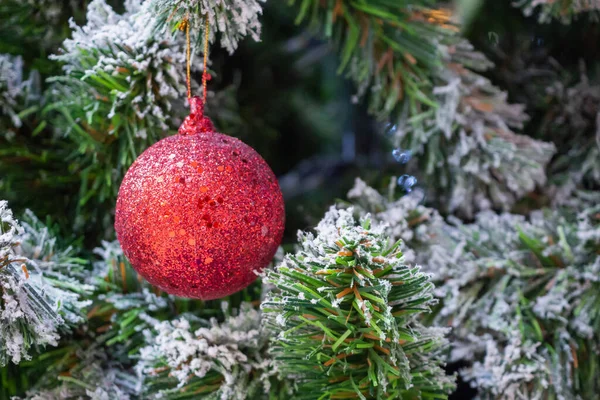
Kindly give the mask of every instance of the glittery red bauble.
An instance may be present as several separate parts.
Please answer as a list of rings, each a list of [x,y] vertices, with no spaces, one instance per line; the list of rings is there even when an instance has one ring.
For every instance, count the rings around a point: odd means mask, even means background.
[[[125,255],[137,271],[152,284],[169,293],[180,296],[208,300],[222,297],[243,289],[256,279],[255,271],[263,269],[273,257],[281,240],[284,228],[284,203],[275,175],[264,160],[253,149],[237,139],[214,132],[211,121],[203,116],[203,106],[199,98],[191,98],[191,115],[183,123],[178,134],[161,140],[143,152],[126,173],[120,188],[116,208],[115,229]]]

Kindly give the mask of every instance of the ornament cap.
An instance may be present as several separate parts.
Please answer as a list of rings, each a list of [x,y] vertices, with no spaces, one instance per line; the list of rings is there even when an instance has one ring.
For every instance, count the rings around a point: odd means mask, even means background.
[[[179,134],[184,136],[191,135],[215,132],[214,126],[211,120],[204,115],[204,103],[202,99],[196,95],[188,99],[190,104],[190,114],[183,122],[178,131]]]

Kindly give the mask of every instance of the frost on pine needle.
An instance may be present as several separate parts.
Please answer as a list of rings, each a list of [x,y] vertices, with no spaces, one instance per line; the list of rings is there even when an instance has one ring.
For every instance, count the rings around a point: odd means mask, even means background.
[[[88,279],[88,283],[96,287],[96,301],[95,306],[89,314],[91,321],[98,319],[111,327],[101,338],[109,345],[125,345],[128,349],[138,347],[143,341],[142,331],[149,327],[148,317],[163,313],[167,313],[170,307],[176,307],[173,303],[173,299],[161,293],[140,277],[125,257],[117,240],[111,242],[103,241],[102,246],[94,249],[94,253],[100,258],[93,263],[93,270]]]
[[[498,349],[496,342],[490,338],[483,338],[485,347],[485,355],[483,360],[474,363],[473,368],[463,371],[463,377],[470,382],[473,387],[479,389],[482,393],[478,398],[485,399],[540,399],[547,398],[540,395],[548,388],[551,378],[542,356],[537,353],[539,344],[521,343],[518,331],[510,332],[508,342],[504,348]]]
[[[22,73],[23,63],[21,57],[0,54],[0,110],[3,116],[10,118],[13,126],[17,128],[21,126],[21,119],[17,116],[18,112],[17,108],[18,100],[22,95]]]
[[[207,14],[210,21],[209,33],[212,43],[218,31],[221,46],[231,53],[237,48],[239,41],[249,35],[255,41],[260,41],[261,25],[259,17],[262,13],[262,4],[267,0],[151,0],[152,8],[157,18],[156,24],[159,31],[164,31],[167,24],[172,28],[179,27],[183,20],[187,20],[190,25],[191,35],[195,37],[198,43],[202,43],[205,32]]]
[[[166,135],[168,129],[176,129],[187,112],[183,102],[185,97],[185,47],[183,38],[176,39],[169,33],[157,34],[152,26],[155,18],[149,3],[136,0],[125,1],[125,13],[119,15],[103,0],[92,0],[87,9],[87,23],[79,27],[71,20],[72,37],[64,41],[59,53],[50,57],[62,63],[64,75],[50,79],[54,84],[50,90],[50,104],[45,111],[53,114],[57,133],[67,136],[79,145],[76,167],[82,177],[82,205],[89,201],[113,200],[117,194],[118,186],[127,168],[143,150]]]
[[[401,115],[395,137],[395,146],[410,149],[419,158],[424,172],[441,197],[440,203],[445,205],[446,211],[458,213],[471,218],[477,211],[493,208],[507,211],[516,201],[546,182],[545,167],[556,150],[553,145],[518,134],[513,131],[521,128],[528,118],[522,106],[507,103],[506,95],[480,74],[492,65],[483,54],[476,52],[470,44],[463,40],[454,40],[442,46],[446,61],[445,67],[438,73],[438,84],[434,91],[439,107],[424,112],[412,122]]]
[[[23,75],[23,59],[19,56],[14,56],[6,54],[0,54],[0,133],[10,140],[14,137],[14,130],[21,127],[22,123],[19,113],[23,110],[28,102],[38,97],[39,88],[36,84],[39,80],[36,72],[32,72],[29,78],[25,79]]]
[[[62,335],[68,333],[70,328],[85,322],[85,316],[81,313],[89,303],[79,299],[84,295],[90,293],[92,288],[79,282],[85,273],[83,261],[72,256],[72,249],[60,250],[56,244],[56,240],[45,226],[31,213],[27,211],[25,221],[18,225],[5,201],[0,201],[0,365],[4,366],[10,361],[16,364],[31,359],[32,355],[48,345],[56,346]]]
[[[393,240],[402,240],[404,257],[406,262],[424,263],[429,260],[422,250],[424,246],[429,247],[437,230],[443,224],[443,220],[437,211],[422,204],[422,194],[415,192],[397,198],[397,183],[395,177],[391,177],[387,197],[382,195],[359,178],[356,178],[354,186],[348,193],[348,199],[352,202],[355,212],[362,216],[369,214],[374,221],[382,223],[388,236]]]
[[[20,244],[20,237],[23,233],[23,229],[14,217],[12,211],[9,209],[6,201],[0,201],[0,267],[4,267],[15,261],[23,261],[15,255],[14,249]]]
[[[188,315],[172,321],[154,321],[151,328],[145,331],[145,344],[140,350],[140,360],[137,367],[139,373],[146,378],[143,386],[145,398],[169,398],[188,393],[194,393],[199,396],[209,396],[213,399],[228,400],[258,399],[267,398],[277,392],[278,387],[272,385],[277,373],[267,352],[268,334],[261,327],[261,314],[248,303],[242,303],[238,315],[228,315],[222,323],[214,319],[208,321]]]
[[[600,188],[600,85],[592,82],[582,61],[580,68],[579,78],[574,83],[572,78],[567,73],[547,88],[544,97],[547,110],[540,128],[541,137],[553,140],[558,148],[558,155],[553,161],[550,167],[551,183],[553,184],[547,191],[554,204],[562,204],[570,198],[573,192],[577,187]]]
[[[542,23],[546,23],[556,19],[565,24],[571,23],[573,19],[578,17],[581,13],[590,13],[591,17],[596,20],[598,19],[598,11],[600,11],[600,2],[593,0],[563,0],[559,1],[555,0],[514,0],[513,3],[516,7],[522,8],[525,16],[537,15],[538,21]]]
[[[91,348],[77,350],[71,357],[71,363],[67,379],[58,379],[54,376],[49,385],[44,385],[43,389],[30,390],[23,400],[87,399],[92,400],[128,400],[136,397],[141,388],[139,379],[131,372],[123,370],[119,363],[111,360],[105,349],[93,344]]]
[[[79,27],[71,20],[72,38],[65,40],[61,51],[50,58],[64,63],[65,78],[54,78],[63,84],[56,89],[63,95],[78,95],[80,91],[89,91],[86,101],[90,101],[89,107],[84,105],[85,116],[78,117],[85,130],[86,124],[97,131],[102,127],[93,124],[100,119],[107,119],[107,130],[98,133],[112,135],[120,134],[125,128],[123,120],[130,116],[137,121],[133,135],[145,139],[154,130],[161,131],[168,128],[172,100],[179,100],[185,93],[185,53],[182,41],[178,41],[168,34],[157,36],[151,26],[154,18],[147,2],[133,0],[125,2],[126,10],[124,14],[118,14],[103,0],[94,0],[88,6],[86,25]],[[68,107],[75,98],[67,98],[61,105]],[[98,104],[91,104],[92,100]]]
[[[581,200],[563,209],[537,211],[527,217],[508,214],[479,213],[474,224],[465,225],[456,220],[439,232],[441,239],[432,242],[432,251],[440,268],[434,279],[444,282],[435,292],[442,302],[436,318],[437,324],[453,326],[452,359],[472,363],[462,373],[464,378],[479,389],[481,399],[550,398],[593,398],[600,388],[595,375],[600,363],[600,273],[600,214],[597,202]]]
[[[280,370],[295,379],[297,387],[296,399],[333,398],[385,398],[430,396],[444,399],[454,386],[452,377],[446,377],[437,351],[445,346],[444,330],[425,328],[417,322],[416,316],[428,311],[435,303],[432,294],[433,288],[428,275],[421,273],[419,267],[406,265],[398,242],[392,244],[383,226],[371,226],[368,218],[364,218],[360,224],[354,218],[352,209],[337,209],[333,206],[316,228],[316,233],[299,233],[300,251],[287,256],[275,270],[267,272],[267,281],[275,286],[262,305],[269,327],[276,338],[271,351]]]

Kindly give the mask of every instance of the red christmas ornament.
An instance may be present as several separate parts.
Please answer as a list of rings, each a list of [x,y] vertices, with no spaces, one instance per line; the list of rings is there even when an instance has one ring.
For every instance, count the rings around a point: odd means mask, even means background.
[[[281,240],[284,228],[284,204],[281,192],[274,174],[265,161],[253,149],[237,139],[215,132],[210,120],[203,116],[203,103],[198,97],[190,98],[191,112],[179,129],[179,134],[161,140],[143,152],[126,173],[120,188],[116,206],[115,227],[118,239],[126,256],[137,271],[152,284],[171,294],[206,300],[219,298],[243,289],[256,279],[255,271],[264,268],[273,257]]]

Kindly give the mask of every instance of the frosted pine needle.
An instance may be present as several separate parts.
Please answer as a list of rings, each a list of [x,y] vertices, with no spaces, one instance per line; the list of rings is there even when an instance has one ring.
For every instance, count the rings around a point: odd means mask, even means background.
[[[201,394],[221,400],[267,399],[276,394],[286,397],[277,378],[278,373],[267,351],[269,336],[261,327],[261,317],[259,312],[246,303],[241,306],[237,316],[228,316],[221,324],[215,319],[208,321],[188,315],[172,321],[155,322],[145,332],[146,344],[140,349],[140,362],[137,367],[139,373],[147,378],[143,385],[146,398],[161,398],[175,396],[182,393],[192,393]]]
[[[258,17],[262,14],[262,4],[265,0],[151,0],[152,9],[157,17],[157,26],[158,30],[164,30],[166,25],[177,26],[185,19],[189,23],[192,34],[198,43],[202,42],[204,34],[207,15],[210,21],[209,29],[212,43],[218,34],[221,46],[231,53],[235,51],[240,40],[247,36],[256,41],[260,41],[261,24]]]
[[[593,19],[597,20],[600,9],[600,2],[593,0],[564,0],[560,1],[552,0],[514,0],[513,3],[516,7],[521,7],[525,16],[537,15],[539,22],[548,23],[554,19],[558,20],[564,24],[569,24],[574,19],[578,18],[582,14],[589,13]]]
[[[464,225],[456,221],[439,232],[441,239],[432,245],[432,254],[436,253],[437,266],[431,269],[443,283],[436,292],[443,304],[438,314],[438,323],[453,325],[453,354],[455,359],[474,363],[463,371],[464,378],[479,388],[482,398],[508,399],[521,398],[592,398],[600,388],[594,376],[600,363],[598,355],[600,316],[597,305],[600,300],[600,221],[597,207],[581,201],[578,206],[556,211],[545,210],[532,213],[529,218],[508,214],[498,215],[488,212],[479,214],[474,224]]]
[[[85,322],[85,318],[82,312],[89,303],[85,301],[79,301],[81,296],[92,291],[91,287],[81,283],[80,279],[84,276],[84,262],[73,257],[71,249],[62,250],[57,248],[55,240],[48,229],[31,213],[26,214],[26,221],[19,225],[14,218],[5,201],[0,202],[0,366],[6,365],[9,361],[18,364],[22,361],[31,359],[32,355],[47,346],[56,346],[59,339],[73,327]]]
[[[444,54],[445,67],[437,73],[437,87],[433,89],[438,105],[437,109],[424,111],[412,122],[407,122],[405,113],[400,115],[398,125],[404,126],[395,133],[395,145],[412,150],[414,155],[421,163],[421,172],[427,176],[420,181],[430,182],[431,190],[437,193],[444,210],[457,213],[470,218],[478,211],[493,208],[507,211],[516,201],[546,182],[545,168],[556,150],[553,144],[535,140],[515,132],[523,127],[528,118],[522,105],[508,103],[506,95],[479,73],[493,66],[484,55],[474,50],[472,45],[465,40],[453,38],[445,41],[441,48]]]
[[[296,254],[288,255],[276,269],[267,273],[267,281],[276,287],[262,304],[270,329],[279,333],[272,351],[281,371],[294,377],[298,387],[296,399],[330,398],[392,398],[417,397],[425,392],[443,400],[453,387],[453,380],[443,372],[437,350],[444,346],[444,331],[425,328],[418,323],[415,316],[428,311],[435,302],[432,297],[433,286],[417,266],[405,265],[399,243],[390,243],[382,226],[371,226],[367,217],[359,225],[353,216],[353,210],[331,208],[316,228],[316,236],[310,233],[299,233],[301,248]]]
[[[78,26],[71,20],[72,37],[64,41],[62,49],[50,58],[63,63],[64,75],[49,79],[54,83],[48,92],[52,105],[45,110],[57,134],[67,136],[78,149],[71,166],[81,178],[80,215],[86,206],[86,223],[91,223],[92,217],[107,218],[96,213],[108,203],[114,204],[120,183],[127,169],[142,151],[176,129],[188,111],[185,106],[185,40],[173,37],[170,32],[157,34],[153,27],[155,19],[149,3],[136,0],[126,1],[124,14],[119,14],[103,0],[93,0],[88,4],[86,25]]]

